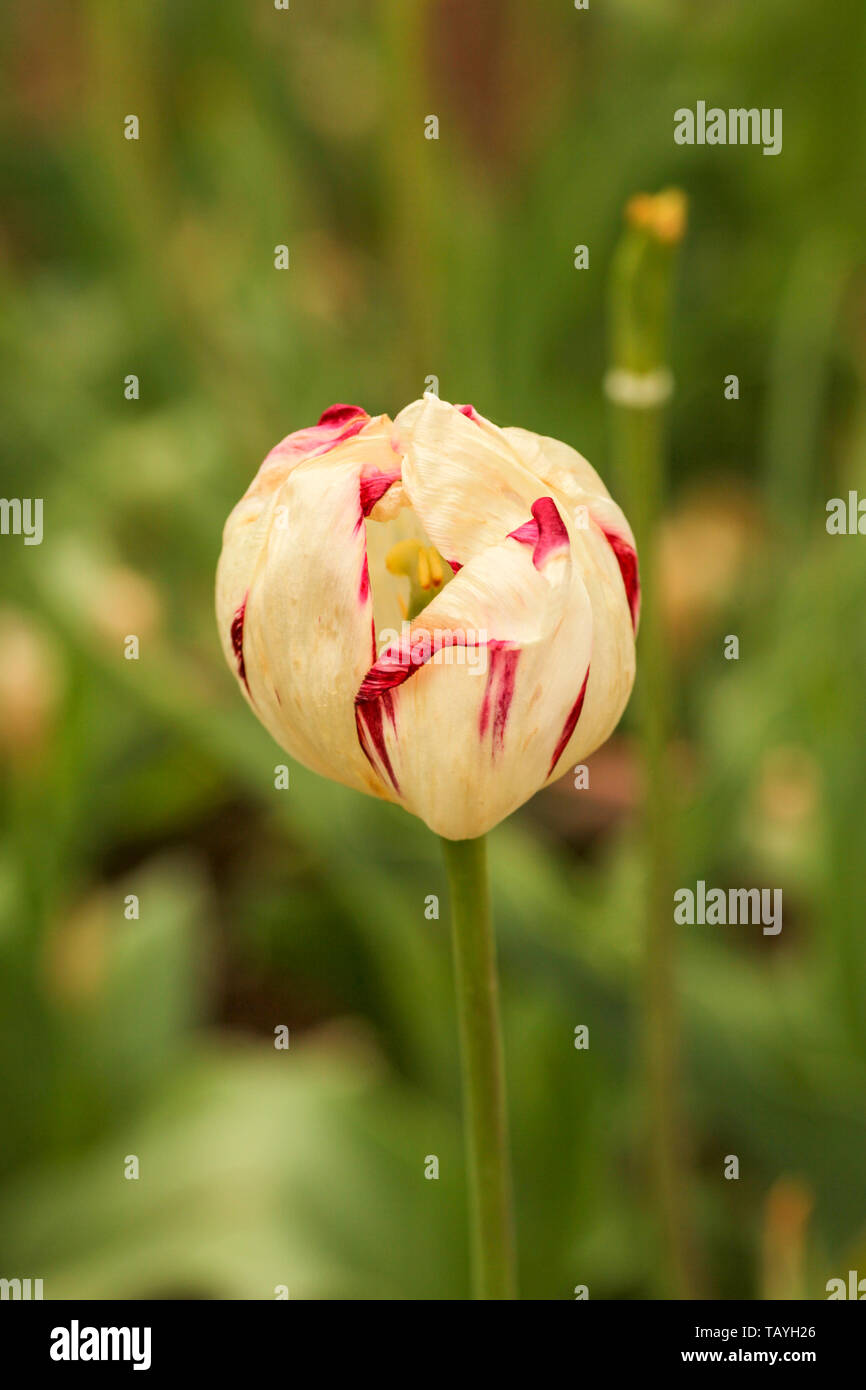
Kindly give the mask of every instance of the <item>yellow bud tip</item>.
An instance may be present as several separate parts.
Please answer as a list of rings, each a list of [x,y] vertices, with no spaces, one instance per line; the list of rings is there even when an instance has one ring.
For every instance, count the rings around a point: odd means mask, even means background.
[[[671,188],[655,194],[640,193],[632,197],[626,205],[625,215],[628,225],[647,232],[664,245],[675,245],[683,239],[687,225],[688,201],[681,189]]]

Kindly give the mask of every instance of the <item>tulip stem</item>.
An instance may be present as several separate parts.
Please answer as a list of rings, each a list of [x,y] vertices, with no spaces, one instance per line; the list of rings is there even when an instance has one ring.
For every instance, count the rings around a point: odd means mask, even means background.
[[[503,1054],[496,962],[485,837],[459,841],[442,841],[450,888],[456,996],[459,1025],[471,1232],[473,1298],[485,1300],[516,1299],[516,1260],[507,1131]]]

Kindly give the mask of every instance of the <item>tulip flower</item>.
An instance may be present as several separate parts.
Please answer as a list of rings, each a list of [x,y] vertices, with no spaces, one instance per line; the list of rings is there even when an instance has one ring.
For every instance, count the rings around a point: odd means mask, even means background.
[[[639,591],[636,549],[630,526],[589,462],[565,443],[518,428],[498,428],[470,406],[452,406],[429,394],[390,419],[347,404],[330,407],[315,426],[292,433],[272,450],[226,524],[217,579],[217,620],[226,657],[254,713],[291,757],[340,783],[405,807],[443,839],[452,890],[455,956],[465,1078],[476,1290],[483,1297],[513,1297],[514,1281],[494,952],[482,838],[487,831],[608,738],[623,712],[634,680]]]
[[[607,738],[620,718],[634,679],[634,635],[639,599],[634,537],[592,466],[566,444],[519,429],[499,429],[469,407],[453,407],[428,394],[391,420],[348,406],[331,407],[315,427],[298,431],[273,449],[227,523],[217,585],[218,622],[227,658],[251,707],[283,748],[315,772],[405,807],[443,837],[457,841],[482,835]]]

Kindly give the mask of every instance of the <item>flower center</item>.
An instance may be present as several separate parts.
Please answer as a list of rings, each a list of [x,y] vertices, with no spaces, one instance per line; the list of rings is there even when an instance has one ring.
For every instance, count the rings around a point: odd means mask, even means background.
[[[422,611],[452,575],[450,568],[433,545],[425,545],[415,538],[407,538],[394,544],[385,557],[386,568],[391,574],[408,577],[410,586],[407,618],[411,620]]]

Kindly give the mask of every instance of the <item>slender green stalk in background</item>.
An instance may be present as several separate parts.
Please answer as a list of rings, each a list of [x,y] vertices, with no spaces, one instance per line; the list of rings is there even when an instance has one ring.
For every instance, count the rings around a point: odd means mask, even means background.
[[[387,255],[399,308],[400,353],[395,365],[394,398],[414,399],[422,393],[427,374],[438,374],[442,341],[439,305],[442,293],[437,266],[441,263],[434,237],[435,177],[437,142],[424,139],[424,119],[431,111],[426,68],[430,34],[430,0],[417,0],[411,5],[402,0],[380,0],[379,13],[388,80],[385,85],[382,134],[384,195],[387,203]]]
[[[473,1297],[486,1300],[516,1299],[516,1260],[506,1113],[503,1057],[494,936],[492,920],[485,837],[471,840],[442,842],[450,889],[457,1007],[459,1024],[471,1231]]]
[[[674,804],[670,763],[671,680],[658,594],[657,543],[665,480],[664,413],[672,382],[667,364],[668,325],[675,252],[685,230],[686,206],[684,195],[672,189],[656,196],[640,195],[628,204],[625,230],[614,260],[611,291],[611,368],[605,385],[612,401],[616,475],[636,537],[641,568],[642,601],[638,667],[635,696],[644,778],[645,920],[644,945],[644,1035],[650,1175],[663,1259],[659,1292],[675,1299],[694,1296],[687,1211],[688,1195],[681,1112],[673,896],[675,887]]]
[[[783,1176],[775,1182],[767,1194],[764,1205],[761,1262],[761,1296],[766,1300],[781,1300],[800,1301],[808,1298],[807,1258],[810,1220],[814,1205],[814,1193],[803,1179]]]

